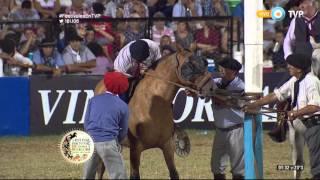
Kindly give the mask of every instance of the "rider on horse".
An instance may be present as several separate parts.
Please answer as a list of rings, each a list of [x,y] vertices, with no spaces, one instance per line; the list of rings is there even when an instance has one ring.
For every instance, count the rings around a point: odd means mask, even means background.
[[[161,58],[161,54],[160,49],[157,43],[151,40],[147,39],[141,39],[129,43],[121,49],[119,53],[114,62],[114,70],[120,72],[128,76],[130,85],[127,94],[120,97],[127,102],[128,102],[133,93],[134,89],[138,82],[142,74],[155,62]]]

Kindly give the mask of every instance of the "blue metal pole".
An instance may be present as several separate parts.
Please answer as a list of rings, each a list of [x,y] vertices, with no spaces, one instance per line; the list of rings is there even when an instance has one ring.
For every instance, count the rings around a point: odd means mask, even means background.
[[[245,179],[255,179],[255,170],[254,161],[253,142],[252,128],[253,120],[253,116],[249,114],[246,113],[245,115],[244,124],[244,151],[245,169]]]
[[[260,179],[264,178],[263,177],[263,130],[262,119],[262,115],[257,115],[255,119],[256,121],[256,131],[255,148],[255,156],[257,164],[257,169],[259,174],[256,176]]]

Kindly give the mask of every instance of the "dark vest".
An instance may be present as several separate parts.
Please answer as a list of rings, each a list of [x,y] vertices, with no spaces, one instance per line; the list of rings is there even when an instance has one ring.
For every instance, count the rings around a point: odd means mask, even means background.
[[[302,53],[311,56],[313,50],[309,40],[310,40],[310,36],[313,36],[317,42],[320,38],[320,14],[318,11],[317,15],[308,22],[302,17],[300,17],[296,18],[295,24],[295,28],[294,32],[296,39],[296,41],[294,47],[294,52],[297,53]],[[310,29],[309,31],[308,25],[310,22],[312,25],[311,31]]]

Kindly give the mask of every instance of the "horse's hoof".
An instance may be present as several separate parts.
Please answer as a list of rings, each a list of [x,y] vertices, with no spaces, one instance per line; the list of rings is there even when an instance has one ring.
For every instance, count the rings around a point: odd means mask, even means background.
[[[140,176],[138,175],[130,175],[130,179],[139,180],[140,178]]]
[[[174,134],[175,147],[175,151],[178,156],[183,157],[187,157],[189,155],[191,147],[190,140],[186,132],[182,130],[176,130]]]

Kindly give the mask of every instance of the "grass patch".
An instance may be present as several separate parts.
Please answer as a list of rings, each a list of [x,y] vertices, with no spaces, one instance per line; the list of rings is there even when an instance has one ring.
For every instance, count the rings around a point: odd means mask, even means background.
[[[60,153],[58,146],[62,136],[54,136],[13,137],[0,137],[0,160],[1,164],[0,169],[0,179],[7,178],[13,178],[17,179],[24,178],[32,179],[37,178],[48,178],[52,179],[63,178],[69,178],[73,179],[82,177],[82,165],[75,165],[67,163],[63,158]],[[186,158],[182,158],[175,156],[177,169],[181,178],[186,179],[212,179],[210,167],[211,150],[214,136],[214,131],[209,131],[205,134],[197,130],[187,130],[191,141],[191,154]],[[265,131],[264,138],[264,177],[268,179],[287,179],[292,178],[292,171],[276,171],[276,164],[291,165],[291,153],[288,141],[280,144],[272,142],[267,136]],[[142,152],[142,155],[140,168],[141,178],[163,179],[169,177],[163,156],[159,149],[153,149]],[[305,146],[305,168],[302,175],[303,178],[311,178],[309,162],[309,155]],[[128,174],[129,174],[129,148],[124,148],[123,153]],[[229,167],[226,177],[231,178]]]

